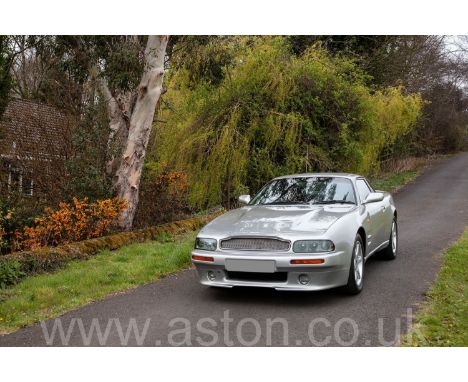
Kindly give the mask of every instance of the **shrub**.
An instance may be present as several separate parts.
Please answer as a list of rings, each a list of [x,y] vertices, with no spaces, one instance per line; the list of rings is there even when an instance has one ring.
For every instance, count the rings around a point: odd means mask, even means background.
[[[170,170],[166,163],[160,163],[150,162],[146,166],[141,186],[140,197],[140,201],[134,223],[135,227],[143,227],[182,219],[193,213],[188,204],[188,194],[187,177],[184,172]]]
[[[0,261],[0,288],[4,288],[10,285],[17,283],[25,274],[22,269],[20,262],[16,260],[9,260],[5,261]]]
[[[189,81],[190,73],[183,67],[172,71],[167,76],[168,87],[172,89],[165,99],[169,106],[161,111],[161,117],[168,122],[157,132],[156,161],[167,161],[173,169],[185,172],[188,176],[190,206],[201,209],[220,204],[229,206],[240,193],[253,193],[273,177],[290,173],[318,171],[340,171],[359,172],[366,175],[378,170],[380,153],[388,146],[392,146],[397,138],[409,132],[420,114],[421,98],[416,94],[409,94],[401,87],[386,88],[377,91],[369,86],[370,79],[351,58],[332,56],[319,46],[312,46],[299,56],[293,55],[288,40],[282,37],[240,37],[233,54],[235,58],[225,71],[226,75],[217,84],[201,81],[195,84]]]
[[[126,207],[126,201],[117,198],[111,199],[99,200],[94,203],[89,203],[87,197],[80,201],[73,197],[73,203],[60,203],[59,208],[55,210],[47,208],[44,215],[35,219],[35,226],[31,227],[25,227],[20,243],[21,249],[33,250],[45,246],[55,246],[88,239],[99,237],[109,233],[115,226],[115,222],[120,214]]]
[[[6,232],[4,228],[2,220],[3,220],[1,215],[0,218],[0,254],[2,249],[6,248],[8,244],[6,238]]]
[[[0,201],[0,254],[7,253],[11,251],[11,249],[16,247],[15,234],[18,222],[16,218],[16,212],[14,208],[10,208]]]
[[[0,253],[3,254],[14,252],[20,249],[18,239],[20,238],[20,234],[25,226],[33,226],[35,217],[40,216],[44,208],[44,201],[37,198],[23,197],[17,193],[12,193],[4,198],[0,198]]]

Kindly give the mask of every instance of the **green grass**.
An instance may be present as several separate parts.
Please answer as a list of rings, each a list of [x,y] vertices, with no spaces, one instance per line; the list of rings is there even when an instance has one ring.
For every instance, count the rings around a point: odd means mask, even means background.
[[[416,178],[421,172],[417,170],[407,170],[409,171],[404,171],[394,174],[387,174],[381,177],[376,178],[370,180],[373,187],[377,190],[392,192],[396,191],[403,186]]]
[[[468,346],[468,298],[467,294],[468,272],[468,227],[464,233],[459,241],[447,250],[443,260],[443,265],[436,281],[428,293],[428,299],[417,317],[416,322],[409,334],[402,339],[402,346]]]
[[[7,333],[41,320],[52,317],[102,298],[112,293],[123,291],[142,284],[156,280],[163,276],[190,266],[190,254],[196,233],[191,233],[174,238],[172,242],[167,242],[168,238],[163,240],[125,246],[114,252],[105,251],[86,261],[73,261],[65,268],[52,273],[28,277],[18,284],[8,289],[0,290],[0,333]]]

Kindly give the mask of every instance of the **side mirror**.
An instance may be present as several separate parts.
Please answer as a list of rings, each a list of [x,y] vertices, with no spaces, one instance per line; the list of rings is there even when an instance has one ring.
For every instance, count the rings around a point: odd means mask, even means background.
[[[251,199],[250,195],[240,195],[238,199],[240,203],[245,205],[249,203]]]
[[[380,192],[373,192],[369,194],[363,203],[363,204],[367,204],[371,203],[378,202],[382,201],[384,198],[384,194]]]

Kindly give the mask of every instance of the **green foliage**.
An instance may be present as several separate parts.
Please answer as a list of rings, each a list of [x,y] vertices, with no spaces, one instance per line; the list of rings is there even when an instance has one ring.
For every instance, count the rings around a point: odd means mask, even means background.
[[[0,261],[0,288],[4,288],[10,285],[17,283],[25,274],[21,269],[21,264],[17,261],[12,260],[8,261]]]
[[[172,242],[174,241],[174,237],[170,234],[167,232],[162,232],[154,239],[157,241],[161,243],[165,243]]]
[[[290,43],[293,51],[296,54],[301,54],[311,46],[315,44],[319,43],[326,49],[333,54],[346,54],[364,58],[367,62],[369,57],[374,57],[378,50],[386,48],[393,41],[397,39],[397,36],[371,35],[293,35],[288,37]]]
[[[104,149],[107,145],[107,140],[109,135],[107,111],[103,100],[101,98],[96,105],[89,106],[80,122],[79,128],[74,129],[72,139],[73,141],[74,155],[66,161],[67,168],[69,175],[69,181],[67,185],[66,195],[70,200],[72,195],[81,199],[87,197],[91,200],[111,198],[111,182],[106,173],[106,164],[108,157],[108,153]]]
[[[187,75],[185,86],[194,87],[201,82],[206,82],[217,86],[225,77],[225,69],[232,64],[235,57],[237,37],[231,36],[225,36],[221,37],[215,36],[173,36],[170,40],[168,48],[168,54],[170,57],[170,66],[171,70],[177,70],[184,69]]]
[[[231,64],[224,67],[224,75],[219,84],[201,80],[194,85],[189,69],[182,67],[169,73],[167,102],[171,107],[160,113],[167,122],[157,133],[156,160],[168,161],[176,170],[187,172],[191,192],[189,198],[193,207],[204,208],[222,203],[227,204],[241,193],[257,191],[261,185],[273,177],[287,173],[330,170],[351,171],[368,174],[379,168],[379,155],[384,148],[394,143],[397,138],[411,129],[419,115],[421,103],[419,95],[405,95],[401,87],[372,91],[367,85],[368,78],[350,58],[334,57],[318,46],[311,46],[300,56],[294,55],[287,38],[277,37],[238,37]]]
[[[1,203],[0,206],[0,253],[2,252],[1,251],[8,247],[7,232],[5,228],[6,223],[9,217],[8,212],[6,214],[3,210]]]
[[[106,63],[104,75],[108,78],[109,86],[113,89],[118,89],[126,91],[135,89],[139,84],[143,70],[144,62],[141,55],[142,47],[138,40],[134,40],[118,39],[114,44],[113,48],[109,52],[106,58]]]
[[[11,88],[13,83],[12,78],[10,72],[11,62],[11,53],[9,50],[7,43],[7,36],[0,36],[0,119],[6,107],[7,106]]]

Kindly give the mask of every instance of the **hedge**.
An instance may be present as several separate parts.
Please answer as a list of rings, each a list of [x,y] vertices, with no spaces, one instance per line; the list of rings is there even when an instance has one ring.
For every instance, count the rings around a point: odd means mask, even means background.
[[[0,269],[17,269],[18,273],[21,277],[51,271],[64,266],[69,262],[73,260],[85,260],[95,255],[104,250],[115,250],[125,245],[143,242],[150,240],[155,240],[165,234],[176,235],[194,231],[200,228],[216,217],[220,215],[221,211],[206,215],[202,215],[187,219],[127,232],[122,232],[98,238],[86,240],[56,247],[44,247],[36,250],[12,253],[0,257]],[[8,279],[3,280],[2,274],[7,272],[0,272],[0,286],[4,287],[9,284],[17,282],[20,277],[8,277]]]

